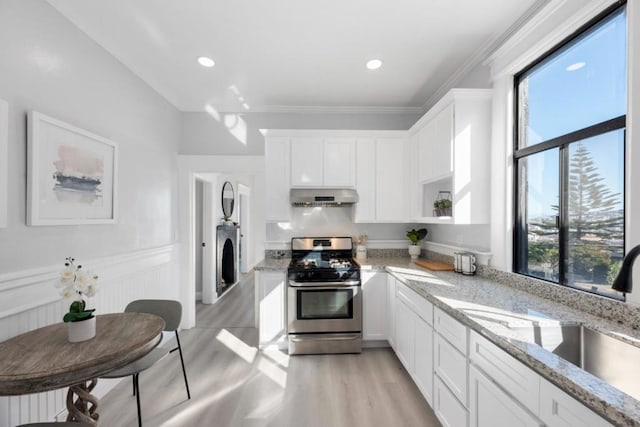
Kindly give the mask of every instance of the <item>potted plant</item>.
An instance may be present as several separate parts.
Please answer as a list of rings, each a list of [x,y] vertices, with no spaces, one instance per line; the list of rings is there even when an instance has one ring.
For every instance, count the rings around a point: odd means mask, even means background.
[[[411,243],[409,246],[408,250],[412,260],[416,260],[419,256],[421,252],[421,248],[418,243],[426,237],[428,232],[426,228],[422,228],[417,230],[413,229],[407,231],[406,235],[409,239]]]
[[[76,264],[75,259],[71,257],[67,257],[65,263],[65,268],[60,275],[60,278],[56,286],[61,289],[61,296],[66,300],[73,299],[70,305],[69,312],[64,315],[63,321],[68,323],[68,338],[70,342],[78,342],[90,339],[95,336],[95,318],[94,313],[95,309],[86,309],[86,298],[93,297],[97,290],[97,282],[98,276],[82,269],[82,265]]]
[[[434,213],[436,217],[445,216],[452,216],[452,201],[449,199],[439,199],[434,202]]]

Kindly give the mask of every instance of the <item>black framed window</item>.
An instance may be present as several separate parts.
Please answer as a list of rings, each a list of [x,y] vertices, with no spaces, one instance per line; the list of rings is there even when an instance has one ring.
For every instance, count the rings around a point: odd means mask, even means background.
[[[625,3],[621,2],[595,19],[547,54],[515,76],[515,191],[514,271],[553,282],[621,299],[625,296],[610,289],[624,255],[624,165],[627,89],[627,24]]]

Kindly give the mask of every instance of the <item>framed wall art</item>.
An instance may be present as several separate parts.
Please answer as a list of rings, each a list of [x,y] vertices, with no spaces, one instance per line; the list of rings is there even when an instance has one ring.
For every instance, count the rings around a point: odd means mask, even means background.
[[[9,121],[8,116],[8,103],[0,98],[0,228],[7,227],[8,203],[8,125]]]
[[[45,225],[95,224],[108,224],[117,222],[117,144],[109,140],[38,112],[32,111],[28,116],[27,177],[28,194],[27,199],[27,224],[32,226]]]

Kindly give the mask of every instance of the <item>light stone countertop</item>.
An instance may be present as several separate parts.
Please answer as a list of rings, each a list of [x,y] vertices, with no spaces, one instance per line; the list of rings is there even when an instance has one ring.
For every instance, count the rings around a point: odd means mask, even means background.
[[[480,276],[466,276],[452,272],[434,272],[417,266],[408,258],[369,258],[359,262],[363,271],[379,270],[389,273],[420,295],[450,315],[480,334],[583,403],[594,411],[617,425],[628,426],[640,426],[640,402],[598,378],[537,345],[533,341],[533,326],[559,326],[563,324],[582,324],[640,347],[640,335],[638,331],[571,308]],[[286,271],[290,258],[264,260],[255,270]]]

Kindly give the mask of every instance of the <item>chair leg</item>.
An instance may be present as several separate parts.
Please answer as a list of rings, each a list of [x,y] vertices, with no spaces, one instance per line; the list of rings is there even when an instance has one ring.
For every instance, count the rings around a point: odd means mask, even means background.
[[[178,331],[176,330],[175,332],[180,358],[186,389],[188,397],[189,400],[190,398],[190,392],[186,373],[181,346],[179,338]]]
[[[142,427],[141,416],[140,396],[139,383],[139,373],[137,373],[133,375],[134,387],[136,389],[137,393],[136,392],[137,409],[138,423],[138,427]]]

